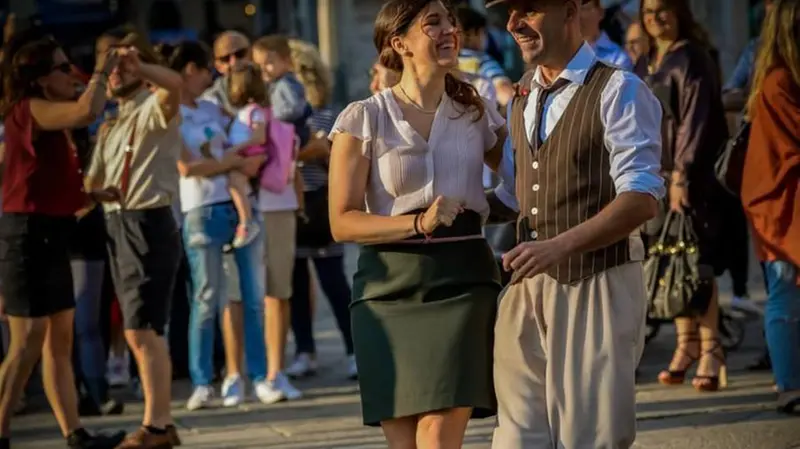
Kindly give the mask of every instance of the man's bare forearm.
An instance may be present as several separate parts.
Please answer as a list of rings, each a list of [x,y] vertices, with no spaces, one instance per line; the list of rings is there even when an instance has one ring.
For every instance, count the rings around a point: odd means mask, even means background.
[[[656,199],[647,193],[625,192],[620,195],[596,215],[590,219],[553,238],[567,249],[569,255],[583,254],[609,246],[628,237],[631,233],[648,220],[656,216],[658,212],[658,204]]]

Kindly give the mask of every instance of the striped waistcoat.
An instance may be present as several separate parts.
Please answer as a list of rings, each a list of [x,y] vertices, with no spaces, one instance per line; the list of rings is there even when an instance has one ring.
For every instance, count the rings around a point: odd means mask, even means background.
[[[516,180],[516,193],[520,207],[517,241],[544,240],[550,239],[591,218],[612,201],[616,194],[613,180],[610,175],[610,155],[604,144],[604,129],[600,115],[600,98],[607,81],[616,69],[598,62],[588,72],[584,84],[580,86],[556,125],[545,141],[537,149],[532,145],[526,132],[523,112],[529,96],[516,96],[513,100],[510,119],[512,144],[515,154]],[[613,267],[630,261],[628,238],[604,248],[574,256],[549,269],[547,273],[561,284],[571,284]],[[536,118],[540,123],[543,107],[539,106]],[[523,77],[523,82],[533,79],[530,73]],[[539,122],[533,132],[539,133]]]

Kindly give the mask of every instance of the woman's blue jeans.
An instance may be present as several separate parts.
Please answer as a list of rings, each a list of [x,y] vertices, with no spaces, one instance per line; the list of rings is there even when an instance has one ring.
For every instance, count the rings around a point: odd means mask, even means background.
[[[78,362],[75,367],[77,376],[93,401],[97,404],[104,404],[108,399],[108,387],[106,379],[106,350],[101,333],[100,322],[102,293],[105,271],[105,263],[101,260],[90,260],[76,259],[71,261],[76,306],[75,313],[75,331],[76,357]]]
[[[195,386],[210,386],[214,377],[213,354],[215,339],[215,325],[217,314],[227,303],[223,262],[223,247],[231,243],[234,237],[239,218],[232,202],[227,202],[197,208],[186,213],[183,228],[183,236],[192,279],[192,300],[189,327],[189,366],[191,379]],[[265,290],[264,285],[265,272],[263,258],[263,240],[260,236],[246,247],[234,249],[233,256],[238,269],[244,318],[244,346],[245,360],[250,380],[258,383],[266,378],[266,354],[263,323]],[[261,214],[253,213],[254,220],[258,220]]]
[[[800,288],[797,283],[798,268],[791,263],[784,261],[771,261],[764,264],[768,295],[765,313],[765,332],[774,374],[779,391],[789,391],[800,390]]]

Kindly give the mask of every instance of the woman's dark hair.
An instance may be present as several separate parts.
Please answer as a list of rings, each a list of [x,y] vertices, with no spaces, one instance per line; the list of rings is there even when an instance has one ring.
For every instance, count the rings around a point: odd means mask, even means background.
[[[714,48],[711,40],[705,28],[697,22],[692,11],[688,0],[665,0],[665,6],[676,15],[678,24],[678,40],[686,39],[703,46],[708,49]],[[642,28],[649,37],[644,21],[644,0],[640,0],[640,24]]]
[[[191,62],[199,68],[210,68],[212,63],[211,54],[208,48],[204,43],[197,41],[184,41],[174,46],[169,54],[164,53],[166,63],[169,68],[178,72],[183,71]]]
[[[401,36],[408,32],[411,25],[420,13],[431,3],[439,0],[390,0],[383,5],[376,19],[374,30],[374,44],[379,54],[379,62],[389,69],[399,72],[403,72],[403,64],[401,56],[395,52],[391,45],[391,38]],[[460,80],[448,72],[445,79],[445,90],[448,96],[458,103],[477,112],[476,121],[481,119],[485,111],[484,103],[477,91],[471,84]],[[450,19],[455,24],[456,20],[452,8],[446,4]]]
[[[3,98],[0,104],[0,115],[5,117],[14,106],[23,99],[34,97],[43,97],[43,92],[37,81],[40,77],[48,75],[53,69],[53,58],[55,51],[61,48],[59,44],[51,38],[45,37],[19,45],[14,38],[8,43],[4,52],[6,58],[3,65]]]

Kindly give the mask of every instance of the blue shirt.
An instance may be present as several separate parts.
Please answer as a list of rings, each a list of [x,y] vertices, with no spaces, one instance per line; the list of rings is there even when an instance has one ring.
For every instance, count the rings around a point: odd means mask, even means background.
[[[748,44],[743,51],[738,60],[735,68],[730,77],[723,87],[723,91],[735,89],[744,89],[748,87],[750,83],[753,70],[755,66],[755,62],[758,46],[758,38],[753,38]]]
[[[610,39],[608,35],[603,31],[597,41],[593,44],[591,44],[596,56],[599,60],[628,71],[633,71],[633,62],[623,48]]]
[[[648,87],[640,78],[631,72],[618,70],[610,77],[601,94],[600,103],[600,116],[605,132],[605,145],[610,154],[610,175],[613,180],[617,194],[629,191],[647,193],[659,200],[666,194],[664,180],[660,173],[661,167],[661,131],[662,111],[661,104]],[[578,89],[584,83],[588,70],[599,60],[589,44],[585,43],[558,77],[566,79],[569,83],[549,96],[545,102],[540,128],[540,137],[543,142],[553,130]],[[501,183],[495,190],[499,199],[510,208],[519,210],[515,194],[515,159],[510,137],[505,141],[503,157],[499,171]],[[544,85],[541,70],[537,67],[532,83],[530,97],[524,112],[525,128],[530,141],[537,120],[536,113],[537,98]],[[511,102],[506,116],[511,117]],[[508,119],[509,132],[512,120]]]
[[[312,114],[312,110],[306,99],[304,87],[297,79],[293,73],[289,72],[269,84],[270,106],[275,117],[279,120],[294,124],[296,133],[300,139],[301,148],[310,140],[310,132],[308,128],[307,121]]]
[[[462,49],[459,54],[459,60],[465,60],[473,58],[478,61],[478,72],[475,74],[492,81],[499,79],[508,78],[502,66],[494,59],[486,53],[468,49]]]

